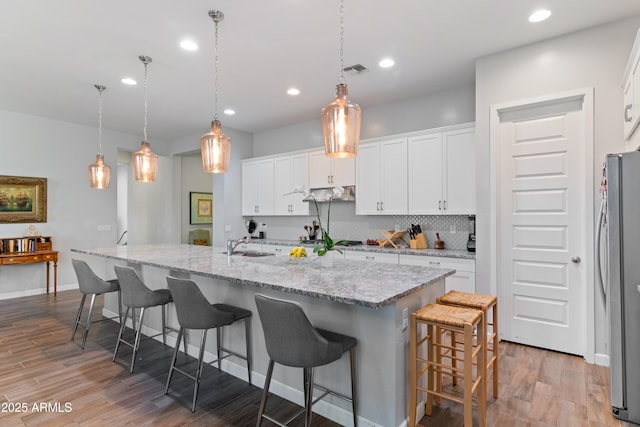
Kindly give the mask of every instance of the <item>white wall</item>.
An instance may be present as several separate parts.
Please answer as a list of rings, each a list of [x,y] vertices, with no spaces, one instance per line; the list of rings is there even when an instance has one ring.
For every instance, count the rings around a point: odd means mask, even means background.
[[[473,122],[475,118],[475,101],[474,84],[445,89],[439,92],[387,104],[363,108],[362,113],[361,140],[469,122]],[[323,146],[323,138],[319,112],[318,119],[254,134],[254,156],[257,157],[291,151],[313,148],[319,148]]]
[[[476,65],[476,94],[477,168],[477,231],[476,284],[478,292],[488,293],[495,284],[490,283],[491,269],[495,267],[495,254],[490,254],[490,220],[495,213],[491,208],[493,201],[489,199],[490,187],[490,157],[497,154],[490,152],[489,125],[491,105],[565,91],[593,87],[595,92],[595,143],[594,154],[595,164],[588,166],[594,168],[593,196],[594,200],[592,208],[596,216],[599,205],[598,189],[602,162],[606,153],[624,150],[622,131],[623,106],[621,84],[623,72],[640,22],[640,16],[623,21],[579,32],[479,59]],[[596,323],[596,353],[606,353],[605,343],[606,336],[604,315],[597,291],[592,283],[588,283],[590,291],[595,293],[595,313],[588,318]]]
[[[114,246],[117,238],[117,167],[116,152],[118,147],[133,151],[137,150],[142,139],[138,136],[103,129],[103,151],[106,163],[112,167],[111,188],[104,190],[89,189],[87,166],[95,161],[98,149],[97,128],[5,111],[0,111],[0,173],[4,175],[43,177],[48,178],[48,222],[34,224],[41,234],[53,236],[54,249],[59,250],[58,285],[63,286],[77,283],[70,261],[72,255],[68,250],[73,247]],[[6,295],[43,292],[45,284],[44,263],[21,266],[0,266],[0,294]],[[28,224],[0,224],[0,236],[7,237],[24,236]],[[156,150],[166,150],[166,143],[153,140],[152,147]],[[97,232],[97,225],[109,225],[112,231]]]

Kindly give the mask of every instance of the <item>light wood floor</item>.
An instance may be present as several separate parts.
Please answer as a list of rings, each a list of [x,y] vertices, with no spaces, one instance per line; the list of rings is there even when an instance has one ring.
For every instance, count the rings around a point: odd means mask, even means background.
[[[110,362],[118,330],[117,323],[109,321],[93,324],[84,352],[79,346],[79,333],[74,343],[69,341],[73,321],[80,299],[79,291],[64,291],[55,298],[50,294],[0,301],[0,426],[132,426],[147,425],[240,426],[254,426],[262,390],[210,367],[206,367],[195,415],[190,410],[192,385],[179,375],[175,376],[168,397],[163,394],[172,349],[152,340],[144,342],[133,375],[128,374],[129,349],[122,349],[116,363]],[[560,427],[633,426],[614,419],[610,412],[608,390],[608,368],[585,364],[581,358],[510,343],[501,343],[500,398],[488,402],[488,426],[556,426]],[[443,402],[442,406],[436,407],[432,416],[421,419],[421,426],[462,426],[462,413],[460,405]],[[273,395],[269,402],[270,411],[283,418],[295,412],[299,407]],[[315,414],[313,426],[337,426]],[[50,406],[33,408],[36,403]],[[265,420],[264,426],[272,425]]]

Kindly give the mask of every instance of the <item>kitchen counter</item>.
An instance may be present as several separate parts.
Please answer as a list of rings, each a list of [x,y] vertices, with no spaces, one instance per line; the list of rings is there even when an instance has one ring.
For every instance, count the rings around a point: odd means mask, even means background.
[[[455,270],[414,266],[394,266],[336,259],[332,268],[322,268],[319,257],[312,254],[305,258],[291,258],[287,256],[246,257],[241,255],[234,255],[229,259],[223,248],[192,245],[165,245],[124,246],[90,249],[71,249],[75,252],[164,268],[179,272],[226,280],[237,284],[254,286],[315,297],[348,304],[355,304],[370,308],[379,308],[389,304],[413,292],[455,273]]]
[[[389,427],[406,425],[408,400],[408,316],[413,312],[444,293],[445,279],[455,270],[417,266],[378,264],[336,258],[333,268],[323,268],[318,257],[310,254],[307,259],[293,260],[287,255],[275,255],[255,258],[235,255],[229,259],[222,248],[188,245],[149,245],[86,249],[72,249],[73,257],[86,260],[97,274],[106,279],[115,278],[114,264],[133,267],[150,289],[166,288],[166,276],[171,276],[194,280],[208,300],[244,307],[254,313],[251,323],[252,370],[253,384],[260,387],[264,382],[268,361],[261,325],[255,304],[255,293],[296,301],[301,305],[315,326],[355,337],[358,342],[356,353],[359,426]],[[298,404],[304,402],[299,370],[277,366],[269,391]],[[317,368],[314,374],[320,383],[328,385],[346,395],[350,394],[348,356],[329,365]],[[314,404],[314,411],[342,425],[352,425],[349,405],[339,399],[331,398]],[[244,352],[244,328],[232,325],[224,329],[224,345],[240,354]],[[151,335],[158,333],[161,328],[160,310],[149,310],[145,315],[144,334]],[[222,361],[222,370],[247,381],[245,364],[231,358]],[[117,316],[117,295],[105,294],[103,314],[107,317]],[[189,355],[197,354],[199,345],[198,334],[188,334]],[[215,360],[215,339],[205,347],[205,361]],[[170,303],[167,324],[177,328],[177,319],[174,308]],[[167,345],[176,345],[176,337],[171,333],[167,338]],[[208,387],[205,377],[200,387]]]
[[[387,253],[412,255],[423,256],[444,257],[466,259],[475,259],[475,253],[464,250],[436,249],[416,249],[404,248],[396,249],[392,247],[382,247],[364,244],[355,246],[341,247],[342,250],[362,252]],[[316,244],[305,242],[300,242],[292,240],[278,239],[252,239],[249,243],[258,244],[265,244],[286,246],[290,247],[302,245],[306,247],[312,247]]]

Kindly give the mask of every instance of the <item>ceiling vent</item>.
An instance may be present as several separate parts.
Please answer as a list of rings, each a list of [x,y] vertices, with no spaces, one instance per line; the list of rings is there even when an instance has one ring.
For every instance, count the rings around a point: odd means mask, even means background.
[[[356,65],[349,66],[344,68],[343,71],[346,72],[350,72],[356,75],[363,73],[368,71],[368,69],[362,65],[360,64],[354,64]]]

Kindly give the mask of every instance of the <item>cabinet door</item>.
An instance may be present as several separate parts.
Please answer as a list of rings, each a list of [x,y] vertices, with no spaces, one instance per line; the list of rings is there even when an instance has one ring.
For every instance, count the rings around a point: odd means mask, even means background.
[[[380,190],[381,175],[380,168],[379,149],[378,144],[372,143],[361,145],[358,150],[358,155],[356,159],[356,215],[376,215],[380,213],[380,201],[381,203]]]
[[[629,140],[632,134],[632,127],[634,123],[635,119],[634,108],[634,75],[631,75],[624,84],[623,90],[624,108],[624,136],[625,140]]]
[[[445,279],[445,291],[456,290],[472,293],[475,293],[475,260],[471,259],[465,259],[442,257],[438,257],[400,254],[399,259],[400,265],[415,265],[439,268],[455,269],[456,273],[450,276]]]
[[[274,163],[273,159],[267,159],[258,162],[258,210],[257,215],[273,215],[274,211]]]
[[[291,192],[293,188],[292,183],[292,159],[288,155],[287,157],[278,158],[274,159],[274,215],[290,215],[292,199],[290,195],[284,195]],[[298,194],[299,198],[302,195]]]
[[[636,132],[638,132],[637,127],[640,120],[640,56],[639,56],[635,65],[635,69],[633,73],[632,81],[633,81],[631,90],[633,91],[633,97],[632,101],[633,107],[631,108],[632,112],[632,118],[630,126],[629,136],[633,135]]]
[[[304,154],[294,155],[290,157],[291,175],[291,188],[286,192],[288,192],[297,187],[309,187],[309,159],[308,154]],[[289,196],[289,202],[291,206],[291,210],[290,214],[295,215],[309,215],[309,202],[303,202],[303,195],[298,193]]]
[[[379,143],[381,176],[380,185],[380,213],[387,215],[402,215],[407,214],[407,138],[399,138]]]
[[[442,186],[443,165],[442,160],[442,133],[437,133],[428,135],[412,137],[408,139],[408,214],[440,214],[443,199]]]
[[[351,186],[355,185],[355,170],[356,158],[332,158],[332,167],[330,176],[331,186]]]
[[[446,166],[443,192],[446,196],[444,199],[442,213],[449,214],[475,214],[475,207],[476,203],[475,194],[475,172],[476,168],[475,159],[475,129],[466,129],[455,131],[443,133],[443,140],[444,154],[446,161]]]
[[[246,162],[242,164],[242,216],[249,216],[257,214],[257,211],[259,202],[258,198],[259,188],[259,165],[255,162]]]
[[[325,188],[331,185],[330,181],[331,169],[331,158],[326,156],[324,150],[320,150],[309,153],[309,188]]]

